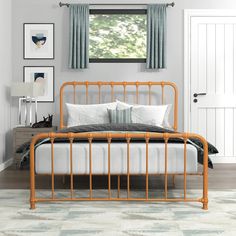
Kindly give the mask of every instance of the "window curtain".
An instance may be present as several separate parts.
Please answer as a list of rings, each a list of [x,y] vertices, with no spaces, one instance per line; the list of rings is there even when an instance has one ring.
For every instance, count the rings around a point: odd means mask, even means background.
[[[70,4],[69,8],[70,14],[70,19],[69,48],[69,68],[74,69],[81,69],[88,68],[89,60],[89,5],[85,4]]]
[[[147,60],[146,65],[148,69],[161,69],[166,68],[166,8],[167,8],[166,4],[153,4],[147,6]]]

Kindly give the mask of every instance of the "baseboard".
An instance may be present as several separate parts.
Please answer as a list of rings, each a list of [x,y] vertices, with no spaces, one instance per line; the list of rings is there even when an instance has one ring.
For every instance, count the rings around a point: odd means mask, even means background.
[[[212,160],[213,164],[216,163],[227,163],[225,164],[230,163],[228,164],[232,163],[236,163],[236,157],[224,157],[210,156],[211,160]]]
[[[13,163],[13,158],[10,159],[1,164],[0,165],[0,172],[7,168],[8,167]]]

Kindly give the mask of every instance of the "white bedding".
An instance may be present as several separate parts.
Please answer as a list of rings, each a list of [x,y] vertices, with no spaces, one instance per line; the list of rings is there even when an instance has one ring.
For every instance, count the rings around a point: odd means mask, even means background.
[[[108,174],[108,143],[92,143],[92,174]],[[73,174],[89,174],[89,147],[88,143],[73,143]],[[127,145],[124,143],[112,143],[111,146],[111,169],[110,167],[111,174],[127,174]],[[130,143],[130,174],[146,174],[146,147],[145,143]],[[70,146],[66,143],[54,143],[54,174],[70,174]],[[160,173],[165,173],[165,159],[164,155],[165,151],[165,146],[161,143],[149,143],[149,174]],[[184,169],[184,148],[183,144],[169,143],[168,146],[168,173],[183,173]],[[35,156],[35,169],[37,174],[51,174],[51,144],[43,144],[36,149]],[[197,173],[197,152],[196,148],[189,144],[187,144],[187,163],[186,167],[187,173]]]

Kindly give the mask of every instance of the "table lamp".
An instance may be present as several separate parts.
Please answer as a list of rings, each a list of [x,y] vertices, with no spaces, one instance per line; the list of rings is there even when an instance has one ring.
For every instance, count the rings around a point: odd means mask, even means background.
[[[36,103],[35,104],[35,122],[37,122],[37,98],[44,95],[44,88],[43,84],[34,82],[16,82],[12,84],[11,89],[11,96],[14,97],[19,97],[18,114],[18,120],[20,127],[22,124],[21,120],[22,108],[22,101],[24,105],[25,103],[25,110],[24,108],[25,118],[25,126],[27,126],[27,119],[28,115],[27,102],[30,104],[29,113],[30,113],[29,118],[30,127],[32,124],[32,102]]]

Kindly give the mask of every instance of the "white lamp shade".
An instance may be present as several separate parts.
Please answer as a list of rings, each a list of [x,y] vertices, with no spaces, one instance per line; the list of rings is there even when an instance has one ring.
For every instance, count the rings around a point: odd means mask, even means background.
[[[35,98],[36,97],[43,96],[44,94],[44,86],[42,83],[32,82],[15,82],[17,83],[13,83],[11,87],[11,96],[19,97],[23,97],[22,96]]]

